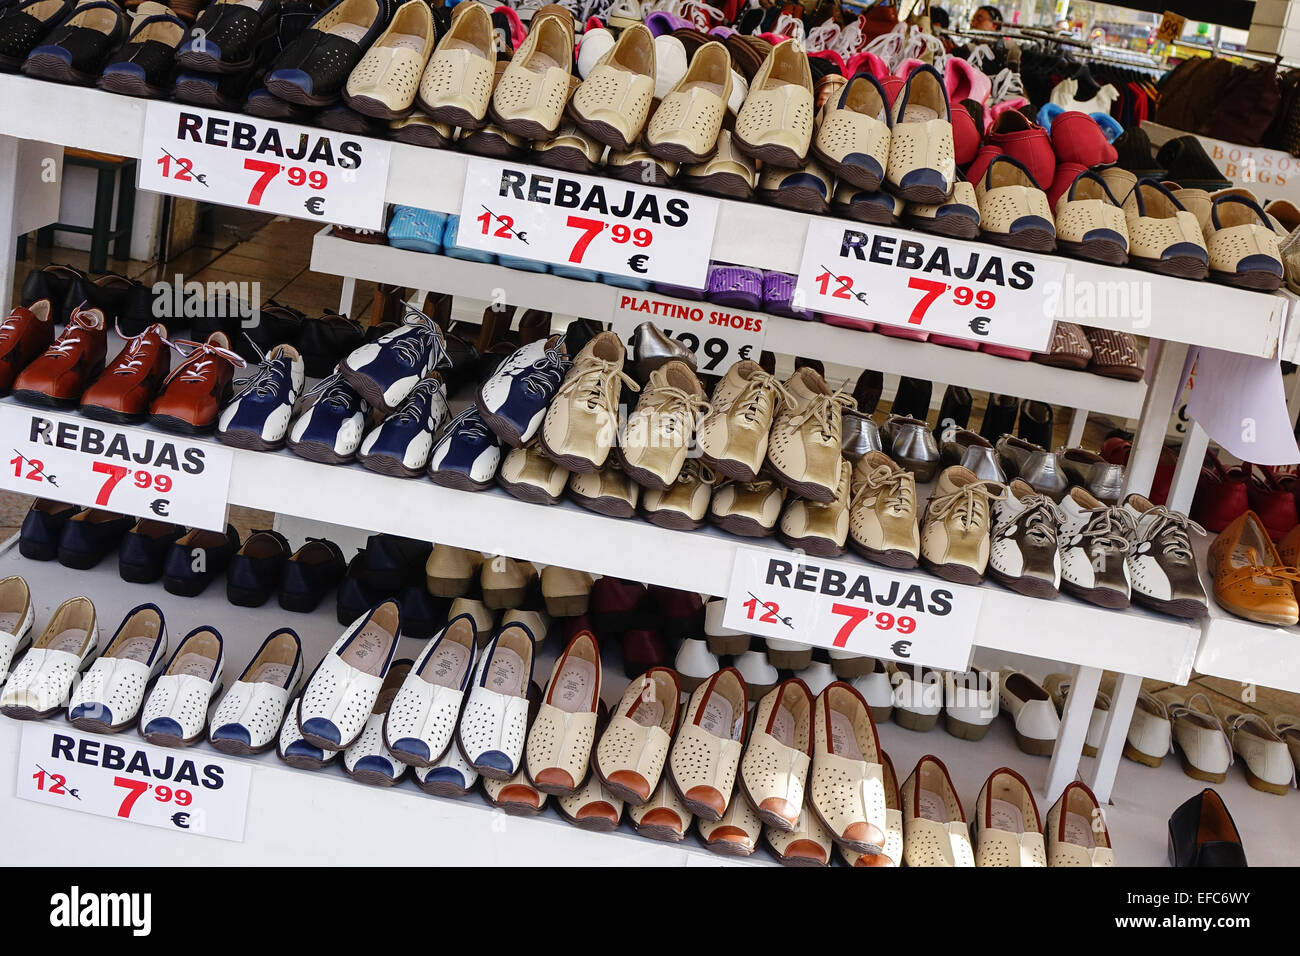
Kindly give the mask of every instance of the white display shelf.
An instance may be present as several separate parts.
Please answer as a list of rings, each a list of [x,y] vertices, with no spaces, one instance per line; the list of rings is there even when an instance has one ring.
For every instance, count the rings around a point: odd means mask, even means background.
[[[1146,391],[1145,382],[1126,382],[983,353],[908,340],[821,323],[764,314],[765,348],[779,355],[796,355],[860,369],[872,368],[1103,413],[1123,418],[1139,418]],[[315,236],[310,268],[314,271],[489,301],[500,292],[509,304],[608,323],[622,296],[643,294],[602,283],[574,279],[337,238],[326,228]]]
[[[1090,288],[1097,296],[1119,288],[1140,290],[1152,306],[1150,323],[1125,314],[1078,317],[1083,324],[1266,357],[1275,355],[1286,305],[1282,299],[1206,282],[1195,282],[1067,259],[1066,289]],[[0,75],[0,101],[23,106],[0,113],[0,135],[139,158],[147,100],[11,75]],[[721,200],[712,259],[793,273],[798,271],[809,217],[805,214],[753,203]],[[386,198],[391,202],[447,212],[459,211],[468,155],[393,142]]]
[[[1281,360],[1295,363],[1300,361],[1300,324],[1297,306],[1300,298],[1284,286],[1277,294],[1286,300],[1288,307],[1284,334],[1279,346],[1279,352]]]

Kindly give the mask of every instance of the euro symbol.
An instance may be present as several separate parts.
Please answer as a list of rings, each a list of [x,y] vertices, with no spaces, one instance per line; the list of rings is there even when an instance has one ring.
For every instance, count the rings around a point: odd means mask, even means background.
[[[635,272],[643,274],[647,272],[647,268],[648,256],[644,254],[638,254],[631,257],[628,261],[629,267]]]
[[[190,828],[189,822],[190,814],[187,812],[177,812],[171,816],[171,822],[179,828],[186,829]]]
[[[743,360],[749,359],[750,357],[752,346],[751,344],[744,344],[738,351],[739,357]]]
[[[989,335],[987,327],[990,321],[989,317],[985,316],[977,316],[968,324],[973,333],[979,336],[985,336]]]
[[[153,512],[161,516],[165,516],[169,514],[168,508],[169,504],[168,499],[160,498],[150,502],[150,507]]]
[[[905,640],[901,640],[891,644],[891,649],[894,654],[900,657],[910,657],[910,648],[913,642]]]
[[[323,215],[323,211],[324,197],[318,196],[314,196],[305,201],[304,205],[307,210],[314,215],[319,216]]]

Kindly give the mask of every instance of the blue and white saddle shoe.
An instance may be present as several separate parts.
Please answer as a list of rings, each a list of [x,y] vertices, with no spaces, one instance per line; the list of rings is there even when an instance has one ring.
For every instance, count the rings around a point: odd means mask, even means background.
[[[224,642],[221,634],[210,626],[200,626],[189,633],[181,642],[150,692],[140,717],[140,732],[146,741],[159,746],[172,747],[191,746],[203,737],[211,700],[221,689],[224,664]]]
[[[300,638],[292,629],[285,628],[274,632],[266,639],[237,681],[233,683],[213,714],[210,724],[209,741],[216,750],[233,755],[249,755],[264,752],[276,742],[286,706],[295,694],[304,669]]]
[[[418,310],[408,307],[401,325],[372,342],[358,347],[340,363],[339,370],[347,382],[373,407],[386,414],[393,412],[411,392],[422,378],[433,370],[450,366],[442,331],[433,320]]]
[[[435,435],[450,416],[445,385],[438,372],[434,372],[421,380],[399,407],[365,437],[357,454],[358,461],[368,469],[388,476],[413,478],[420,476],[428,462]]]
[[[529,722],[529,699],[534,661],[535,640],[527,625],[516,623],[501,627],[481,656],[472,686],[456,731],[457,745],[466,761],[475,771],[490,779],[507,780],[520,770]]]
[[[72,693],[68,705],[68,721],[80,730],[100,734],[116,733],[134,724],[142,706],[148,684],[163,668],[166,659],[167,639],[163,612],[155,604],[143,604],[127,612],[116,633],[103,653],[91,666]]]
[[[282,725],[277,744],[276,753],[280,760],[298,769],[311,770],[319,770],[338,756],[341,751],[322,748],[308,742],[304,739],[298,726],[297,715],[300,698],[295,698],[289,708]]]
[[[497,437],[485,424],[476,407],[471,406],[450,422],[430,455],[428,470],[431,480],[441,485],[466,491],[482,491],[491,486],[501,460],[501,446]]]
[[[325,656],[303,690],[297,710],[299,728],[306,742],[323,749],[345,749],[353,744],[362,733],[382,688],[401,635],[401,609],[396,599],[387,599],[370,609],[348,628]]]
[[[386,715],[383,730],[384,743],[394,756],[406,763],[418,767],[433,767],[450,747],[461,709],[474,669],[477,629],[472,614],[461,614],[451,619],[426,645],[403,683]]]
[[[476,406],[483,420],[503,443],[517,448],[528,442],[537,432],[571,365],[562,336],[556,335],[547,339],[535,341],[518,349],[497,368],[480,387],[476,395]]]
[[[360,782],[378,786],[392,786],[399,783],[409,766],[386,748],[383,735],[384,722],[399,689],[408,676],[412,666],[411,659],[401,659],[393,662],[361,735],[343,754],[343,768],[345,773]]]
[[[296,401],[302,392],[305,380],[305,369],[302,357],[293,346],[281,343],[260,357],[260,363],[254,374],[239,384],[239,389],[219,414],[217,429],[217,440],[232,446],[262,451],[279,449],[283,446]]]
[[[311,399],[305,410],[299,415],[290,428],[287,443],[289,449],[296,454],[309,460],[331,464],[344,464],[352,461],[363,438],[368,405],[361,397],[343,378],[338,371],[319,383],[303,397]]]

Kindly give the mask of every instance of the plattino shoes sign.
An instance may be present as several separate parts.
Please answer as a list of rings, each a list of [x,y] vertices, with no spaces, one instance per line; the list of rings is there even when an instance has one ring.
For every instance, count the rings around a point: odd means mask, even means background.
[[[844,651],[963,672],[969,665],[982,599],[980,589],[960,586],[928,576],[878,567],[742,546],[738,547],[724,613],[724,626],[747,633]]]
[[[1043,352],[1049,348],[1066,265],[1063,260],[1031,255],[1012,250],[915,233],[905,233],[817,218],[810,221],[795,297],[804,308],[862,321],[902,326],[918,331]]]
[[[757,361],[762,351],[767,317],[761,314],[740,312],[729,308],[646,293],[627,292],[620,295],[611,318],[612,329],[632,348],[636,328],[644,322],[651,322],[664,334],[678,341],[695,353],[697,369],[702,373],[723,374],[735,362],[749,359]]]
[[[716,199],[630,183],[472,157],[468,159],[456,244],[496,254],[530,259],[594,273],[607,273],[704,289],[719,205]]]

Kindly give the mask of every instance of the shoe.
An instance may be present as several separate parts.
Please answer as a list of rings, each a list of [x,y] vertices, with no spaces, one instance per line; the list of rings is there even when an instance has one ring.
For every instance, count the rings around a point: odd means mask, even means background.
[[[896,664],[891,662],[886,665],[890,672],[890,683],[893,688],[894,722],[905,729],[916,732],[929,732],[937,724],[944,705],[944,689],[940,672],[928,668],[910,664]]]
[[[654,37],[642,26],[635,26],[622,32],[617,41],[595,64],[569,100],[568,113],[585,133],[612,149],[629,150],[639,139],[650,110],[655,86],[656,61]]]
[[[829,503],[834,500],[840,474],[842,426],[841,409],[853,406],[853,398],[842,391],[832,392],[822,376],[810,367],[798,369],[783,387],[788,398],[773,417],[771,435],[767,450],[767,464],[776,478],[791,491],[809,500]]]
[[[692,693],[709,679],[720,667],[719,659],[709,648],[706,641],[702,639],[687,637],[681,643],[675,656],[673,666],[678,676],[682,691],[688,693]]]
[[[837,184],[831,199],[831,209],[835,214],[855,221],[884,226],[897,225],[907,208],[903,199],[883,190],[873,191],[860,190],[845,181]],[[865,323],[868,331],[876,327],[871,323]],[[860,320],[842,320],[846,322],[860,322]]]
[[[628,816],[638,835],[665,842],[681,842],[692,822],[692,815],[676,793],[665,773],[651,798],[640,806],[628,805]]]
[[[646,488],[665,491],[676,481],[686,460],[687,451],[694,438],[696,422],[712,410],[692,368],[684,363],[673,361],[661,366],[651,374],[634,412],[630,415],[619,437],[622,470],[636,483]]]
[[[818,696],[814,705],[812,762],[807,807],[837,845],[854,852],[875,854],[884,851],[887,809],[880,745],[866,700],[850,685],[837,681],[827,686]]]
[[[1006,482],[1006,477],[1000,465],[992,443],[976,433],[965,429],[950,428],[944,437],[940,457],[941,463],[945,466],[960,465],[968,469],[980,479],[997,482]]]
[[[417,99],[418,106],[432,121],[466,129],[476,129],[484,125],[496,77],[492,19],[484,6],[471,4],[454,11],[450,29],[439,41],[420,78]]]
[[[894,412],[887,420],[881,430],[884,441],[888,445],[890,458],[913,474],[915,479],[924,483],[934,480],[941,467],[941,451],[927,422],[921,417],[905,417]]]
[[[1130,243],[1130,262],[1137,267],[1162,274],[1191,279],[1204,279],[1209,273],[1209,256],[1198,219],[1166,187],[1152,180],[1143,180],[1136,185],[1123,203]]]
[[[587,776],[590,755],[595,737],[601,678],[601,664],[598,644],[591,631],[583,631],[571,639],[555,665],[540,708],[529,732],[525,755],[528,776],[539,790],[559,796],[572,795]]]
[[[224,642],[219,632],[209,626],[201,626],[188,633],[177,647],[160,675],[150,688],[139,718],[139,732],[146,741],[157,746],[176,748],[190,746],[202,739],[205,729],[211,700],[221,689],[224,664]]]
[[[1273,729],[1287,744],[1293,764],[1300,766],[1300,719],[1290,715],[1279,715],[1274,718]]]
[[[1053,252],[1056,246],[1055,226],[1047,196],[1036,184],[1033,176],[1021,163],[1006,154],[994,158],[976,184],[976,193],[980,211],[980,235],[987,241],[1031,252]]]
[[[1123,609],[1130,605],[1131,584],[1128,554],[1137,534],[1129,511],[1103,504],[1084,489],[1075,487],[1062,500],[1060,508],[1061,519],[1058,534],[1062,558],[1061,588],[1079,598],[1102,607]]]
[[[1013,591],[1027,596],[1051,599],[1057,597],[1061,585],[1062,565],[1061,552],[1058,545],[1059,512],[1050,498],[1037,492],[1022,479],[1014,479],[1007,487],[1007,495],[995,504],[993,528],[988,565],[988,575]]]
[[[902,216],[905,223],[919,230],[948,237],[963,239],[975,239],[980,235],[981,217],[979,202],[975,186],[965,180],[957,179],[953,184],[953,194],[941,203],[909,203],[905,205]],[[962,345],[965,349],[971,346]]]
[[[431,13],[427,5],[403,3],[398,6],[383,31],[373,42],[350,73],[342,91],[343,100],[349,108],[363,115],[390,121],[409,115],[414,106],[421,80],[434,48],[435,30]]]
[[[821,111],[812,148],[815,154],[838,179],[865,191],[878,191],[884,177],[889,155],[891,117],[888,97],[878,80],[869,73],[857,73],[842,89],[838,96],[828,101]]]
[[[576,827],[594,832],[611,832],[617,829],[622,813],[624,802],[606,789],[594,774],[590,774],[582,786],[572,794],[560,797],[557,801],[557,808],[561,816]]]
[[[999,690],[999,709],[1012,720],[1017,745],[1022,752],[1033,755],[1048,756],[1053,752],[1060,722],[1058,713],[1047,691],[1029,676],[1012,668],[1002,668]]]
[[[1262,521],[1253,511],[1247,511],[1228,525],[1210,545],[1208,567],[1213,580],[1214,597],[1221,607],[1238,616],[1261,623],[1287,627],[1294,625],[1300,616],[1290,569],[1284,566]]]
[[[103,69],[96,84],[103,89],[125,95],[166,99],[170,93],[176,49],[185,37],[189,25],[161,4],[143,3],[137,7],[127,40],[113,55]]]
[[[227,569],[227,597],[231,604],[246,607],[260,607],[274,594],[279,587],[285,564],[292,552],[287,540],[275,530],[264,530],[251,533],[232,557]]]
[[[739,769],[739,788],[764,823],[781,830],[792,830],[797,823],[804,799],[812,753],[813,696],[803,681],[794,678],[781,683],[759,701],[754,716],[754,730],[749,739]]]
[[[170,344],[166,338],[166,327],[161,323],[154,323],[135,336],[128,338],[123,348],[80,397],[80,413],[94,419],[121,424],[140,422],[146,418],[150,405],[168,374],[170,367]]]
[[[1176,867],[1243,867],[1248,866],[1240,834],[1221,797],[1213,790],[1207,788],[1185,802],[1174,811],[1169,820],[1169,856],[1171,864]]]
[[[1056,203],[1055,216],[1058,244],[1063,252],[1077,257],[1110,265],[1123,266],[1128,262],[1129,240],[1126,218],[1119,199],[1113,194],[1105,180],[1097,173],[1087,170],[1075,178]]]
[[[600,470],[617,438],[617,413],[620,383],[625,384],[636,392],[639,388],[623,369],[626,349],[616,333],[604,331],[591,340],[575,357],[571,368],[549,407],[542,424],[540,435],[542,449],[552,460],[575,473],[586,474]]]
[[[408,306],[402,325],[373,342],[361,346],[348,355],[339,366],[339,372],[347,383],[372,407],[387,415],[396,409],[409,395],[419,382],[431,372],[450,364],[442,331],[429,317]]]
[[[192,528],[175,541],[167,552],[163,564],[163,587],[169,593],[186,597],[194,597],[202,593],[211,581],[223,575],[234,553],[239,550],[241,542],[238,533],[230,525],[224,533]]]
[[[1123,508],[1130,513],[1136,532],[1125,559],[1132,584],[1132,600],[1167,614],[1185,618],[1199,618],[1207,613],[1206,599],[1189,536],[1189,530],[1204,535],[1204,529],[1186,516],[1162,506],[1155,506],[1147,498],[1134,494],[1126,497]]]
[[[1049,189],[1057,175],[1058,159],[1047,131],[1017,110],[1006,110],[998,113],[984,138],[984,144],[966,171],[972,181],[982,179],[989,165],[998,156],[1005,155],[1020,164],[1029,175],[1031,183],[1041,190]],[[1096,165],[1104,165],[1115,162],[1113,156],[1107,160],[1098,159]],[[1071,137],[1071,142],[1084,137]],[[1093,129],[1100,132],[1093,123]],[[1086,167],[1094,164],[1084,163]]]
[[[770,826],[764,828],[764,835],[777,858],[785,866],[823,866],[828,864],[833,844],[830,833],[806,805],[801,812],[798,821],[792,830],[779,830]]]
[[[278,592],[278,603],[282,609],[302,613],[309,613],[315,610],[326,595],[337,587],[346,572],[346,563],[342,552],[336,544],[325,539],[310,539],[290,556],[284,565]]]
[[[95,608],[88,597],[74,597],[66,600],[56,608],[43,632],[9,674],[0,697],[0,713],[14,719],[33,720],[49,717],[62,708],[68,701],[79,672],[87,666],[99,646]]]
[[[718,820],[726,812],[728,799],[731,794],[749,724],[746,712],[746,691],[743,680],[734,668],[725,668],[718,671],[693,692],[669,758],[668,776],[675,790],[690,812],[707,820]]]
[[[300,698],[296,698],[290,702],[277,740],[276,754],[279,759],[297,769],[314,771],[322,769],[342,752],[341,751],[321,748],[308,743],[303,737],[298,727],[297,716]]]
[[[1279,244],[1284,237],[1279,235],[1265,211],[1251,197],[1228,193],[1214,197],[1208,215],[1200,221],[1209,259],[1210,277],[1226,284],[1263,291],[1274,291],[1282,285],[1284,271]]]
[[[853,468],[848,461],[840,460],[840,476],[833,502],[824,504],[799,498],[790,499],[784,510],[779,524],[779,535],[782,541],[790,547],[815,556],[833,558],[843,554],[850,525],[850,487]]]
[[[1192,517],[1210,532],[1220,533],[1249,509],[1249,492],[1247,484],[1239,469],[1226,470],[1215,455],[1207,454],[1201,472],[1192,506]]]
[[[1172,726],[1168,710],[1165,704],[1148,692],[1140,690],[1133,716],[1130,722],[1123,751],[1124,756],[1139,763],[1154,767],[1160,766],[1164,758],[1172,749]]]
[[[571,365],[562,336],[551,336],[519,348],[488,377],[478,389],[475,400],[481,418],[501,441],[515,449],[529,442],[537,433]]]
[[[262,644],[241,675],[218,704],[210,723],[209,742],[218,751],[237,756],[246,756],[263,752],[275,745],[279,737],[286,707],[295,697],[304,667],[300,638],[292,629],[285,628],[273,632]]]
[[[710,404],[710,411],[696,428],[696,439],[703,461],[719,474],[743,482],[754,482],[767,456],[770,432],[777,413],[786,402],[786,387],[753,361],[746,359],[732,365],[714,389]]]
[[[985,671],[973,668],[963,673],[949,672],[944,675],[944,711],[945,729],[954,737],[967,740],[982,740],[999,711],[997,688],[998,678]]]
[[[1053,336],[1048,352],[1035,355],[1034,360],[1045,365],[1082,371],[1086,369],[1092,357],[1092,350],[1082,327],[1073,323],[1057,321],[1054,328]],[[1058,217],[1063,236],[1067,219]]]
[[[820,215],[827,214],[834,187],[834,177],[815,159],[810,157],[794,169],[769,165],[765,166],[758,180],[758,195],[765,203],[789,209]],[[783,314],[775,310],[770,310],[777,314]]]
[[[310,744],[325,749],[343,750],[350,746],[361,736],[387,675],[401,632],[401,609],[395,600],[389,599],[377,605],[353,623],[334,644],[305,686],[298,706],[297,719],[303,738]]]
[[[648,124],[644,140],[646,150],[655,157],[669,162],[710,166],[687,174],[693,181],[705,183],[729,196],[752,191],[756,179],[751,161],[730,156],[730,169],[726,157],[711,159],[720,140],[734,81],[730,55],[723,44],[711,40],[699,48],[691,58],[690,66],[655,108]],[[728,154],[733,152],[734,134],[727,130]]]
[[[20,530],[19,549],[22,556],[30,560],[47,561],[56,557],[63,529],[69,520],[83,510],[78,506],[45,499],[36,499],[25,516]]]
[[[630,362],[630,373],[643,389],[656,371],[673,362],[686,366],[693,374],[696,370],[695,356],[684,344],[665,335],[652,323],[647,321],[639,324],[634,331],[631,345],[633,357]],[[710,283],[714,278],[715,273],[727,267],[712,266],[710,270]]]
[[[481,568],[480,582],[483,602],[490,610],[503,610],[523,606],[530,591],[534,590],[537,584],[538,573],[531,563],[497,555],[484,561]]]
[[[1004,471],[1010,477],[1018,477],[1027,484],[1037,493],[1045,495],[1055,501],[1060,501],[1069,487],[1069,481],[1057,456],[1041,446],[1009,434],[1003,434],[997,441],[995,448]]]
[[[443,486],[469,491],[483,491],[491,486],[501,459],[501,446],[494,434],[490,432],[476,408],[471,406],[449,422],[431,453],[427,471],[434,482]]]
[[[1084,487],[1100,500],[1109,505],[1118,505],[1124,482],[1124,471],[1122,466],[1106,461],[1101,455],[1081,448],[1058,449],[1057,456],[1062,470],[1071,484]]]
[[[216,0],[203,10],[176,52],[176,63],[181,68],[207,74],[228,75],[245,71],[253,67],[258,50],[281,14],[281,0],[262,0],[252,3],[241,3],[234,0]]]
[[[1245,713],[1228,713],[1224,719],[1233,752],[1241,758],[1247,782],[1253,789],[1285,796],[1295,783],[1295,769],[1287,744],[1265,719],[1255,714]]]
[[[592,755],[593,774],[612,795],[634,807],[644,806],[658,787],[676,726],[680,688],[676,673],[667,667],[653,667],[628,685]]]
[[[717,821],[699,820],[697,827],[701,839],[706,849],[719,854],[732,857],[746,857],[752,855],[758,845],[763,828],[760,818],[748,801],[737,792],[729,802],[727,812]]]
[[[116,550],[123,535],[134,526],[136,519],[131,516],[121,515],[104,510],[87,508],[74,515],[64,524],[60,535],[57,554],[60,564],[66,567],[81,570],[93,568],[109,553]]]
[[[901,788],[903,827],[903,859],[909,867],[975,867],[975,858],[963,807],[946,767],[937,756],[924,755]]]
[[[1246,480],[1248,502],[1251,510],[1257,515],[1268,532],[1270,539],[1277,542],[1285,538],[1297,524],[1296,513],[1297,509],[1292,491],[1289,485],[1294,479],[1288,478],[1288,487],[1284,487],[1270,467],[1244,463],[1241,468]]]
[[[357,460],[369,470],[394,477],[416,478],[424,473],[432,451],[434,438],[450,416],[446,386],[438,372],[432,372],[417,384],[398,407],[365,436],[357,451]]]
[[[423,585],[420,574],[421,567],[427,570],[433,547],[429,542],[390,534],[378,534],[367,537],[363,571],[366,584],[375,591],[392,593],[411,585]]]
[[[433,795],[454,798],[462,797],[468,794],[479,780],[479,774],[465,762],[457,747],[451,746],[444,757],[431,767],[414,767],[414,774],[416,785],[425,792]]]
[[[534,661],[535,638],[527,626],[518,623],[499,628],[480,657],[474,680],[456,731],[456,740],[462,756],[473,769],[487,778],[501,781],[508,780],[521,769],[528,728],[529,695]]]
[[[1211,159],[1196,136],[1184,135],[1166,141],[1156,154],[1156,166],[1166,171],[1161,178],[1179,183],[1186,188],[1196,188],[1210,191],[1229,188],[1232,184],[1222,173]]]
[[[551,505],[558,504],[570,477],[570,472],[552,461],[541,453],[539,443],[535,440],[525,446],[511,449],[502,461],[497,474],[497,481],[500,486],[516,498],[534,503]]]
[[[10,576],[0,580],[0,684],[5,679],[15,656],[30,645],[32,638],[31,633],[34,621],[30,591],[25,580],[19,576]]]
[[[674,530],[695,530],[703,524],[710,507],[715,480],[713,473],[697,459],[687,459],[676,480],[667,490],[645,489],[641,492],[640,510],[643,517],[652,524]]]
[[[1023,777],[1009,768],[1004,767],[995,771],[984,784],[977,799],[977,812],[971,827],[975,851],[975,864],[979,867],[1044,867],[1048,864],[1042,825],[1031,789]]]
[[[68,18],[76,5],[70,0],[63,0],[53,5],[42,5],[40,0],[24,0],[18,3],[10,4],[0,11],[0,69],[4,72],[17,72],[34,48],[40,45],[51,32]]]
[[[594,473],[583,474],[575,473],[569,476],[568,496],[582,507],[610,517],[629,518],[636,516],[637,505],[641,490],[622,469],[619,463],[611,459],[602,469]]]
[[[0,324],[0,394],[8,394],[22,370],[44,353],[54,343],[54,323],[52,319],[53,308],[49,299],[40,299],[32,303],[31,308],[15,307],[8,317]]]
[[[335,103],[365,51],[372,47],[384,31],[388,11],[376,0],[338,0],[325,10],[275,58],[268,71],[265,82],[267,89],[276,97],[301,106],[329,106]]]
[[[426,645],[415,661],[386,713],[382,728],[382,741],[389,752],[402,763],[427,769],[436,766],[452,747],[453,736],[474,668],[477,647],[475,623],[471,615],[459,615],[449,621]]]
[[[555,133],[560,124],[569,95],[574,55],[574,30],[572,13],[552,3],[549,10],[558,12],[533,21],[524,43],[517,49],[497,82],[489,108],[492,118],[507,133],[529,140],[543,140]]]
[[[103,371],[106,346],[105,318],[101,311],[94,309],[85,310],[77,309],[73,313],[60,337],[40,355],[22,369],[13,381],[13,397],[20,402],[48,407],[69,408],[77,404],[86,388]]]
[[[126,41],[128,27],[124,13],[116,4],[105,0],[81,0],[40,45],[34,47],[22,65],[22,72],[31,77],[86,86],[92,86],[101,73],[109,56]]]
[[[769,165],[784,168],[795,168],[803,165],[811,142],[814,122],[813,84],[809,64],[802,45],[798,40],[788,40],[775,45],[751,81],[749,93],[736,118],[734,142],[742,152]]]
[[[1228,768],[1233,761],[1233,748],[1222,722],[1205,693],[1195,693],[1181,703],[1171,703],[1168,708],[1173,738],[1181,752],[1180,757],[1184,773],[1194,779],[1217,783],[1225,782]]]
[[[542,570],[540,578],[541,589],[547,612],[553,617],[574,617],[585,615],[588,611],[593,583],[593,576],[585,572],[566,569],[551,565]]]
[[[1109,694],[1099,692],[1095,695],[1082,753],[1090,757],[1096,757],[1100,747],[1111,703]],[[1058,711],[1063,715],[1066,707],[1066,700],[1074,681],[1067,675],[1056,673],[1045,676],[1042,686],[1047,691]]]
[[[275,450],[283,447],[294,407],[305,383],[305,369],[301,356],[293,346],[281,343],[264,356],[254,374],[240,383],[240,389],[222,409],[217,422],[217,437],[219,441],[237,447],[263,451]]]
[[[590,599],[590,611],[597,633],[618,632],[646,627],[654,621],[653,617],[647,609],[647,588],[643,583],[623,580],[606,574],[594,582]]]
[[[412,664],[411,659],[400,659],[392,662],[359,737],[343,751],[343,769],[346,774],[359,782],[376,786],[391,787],[400,782],[408,766],[384,746],[383,727],[396,695],[409,674]]]
[[[944,469],[929,500],[921,527],[920,560],[936,575],[960,583],[977,584],[982,581],[990,549],[991,505],[1006,496],[1006,489],[998,483],[978,480],[974,474],[959,466]]]
[[[333,313],[327,313],[321,317],[304,321],[296,345],[304,361],[305,372],[308,377],[318,379],[327,378],[334,372],[339,361],[363,344],[365,333],[358,322],[347,317]]]
[[[163,668],[167,646],[166,628],[161,610],[151,603],[129,610],[102,655],[94,662],[74,688],[68,701],[68,719],[73,726],[87,733],[110,734],[120,732],[135,723],[144,699],[146,687]]]
[[[246,361],[231,349],[229,340],[224,332],[215,331],[202,343],[179,339],[176,344],[191,347],[181,362],[175,366],[164,380],[160,391],[149,407],[149,423],[165,431],[193,435],[206,433],[217,426],[221,409],[229,397],[235,369],[245,367]]]
[[[940,204],[951,195],[956,175],[951,114],[943,78],[931,67],[919,67],[909,76],[891,106],[891,139],[886,174],[887,186],[893,194],[907,202]]]

